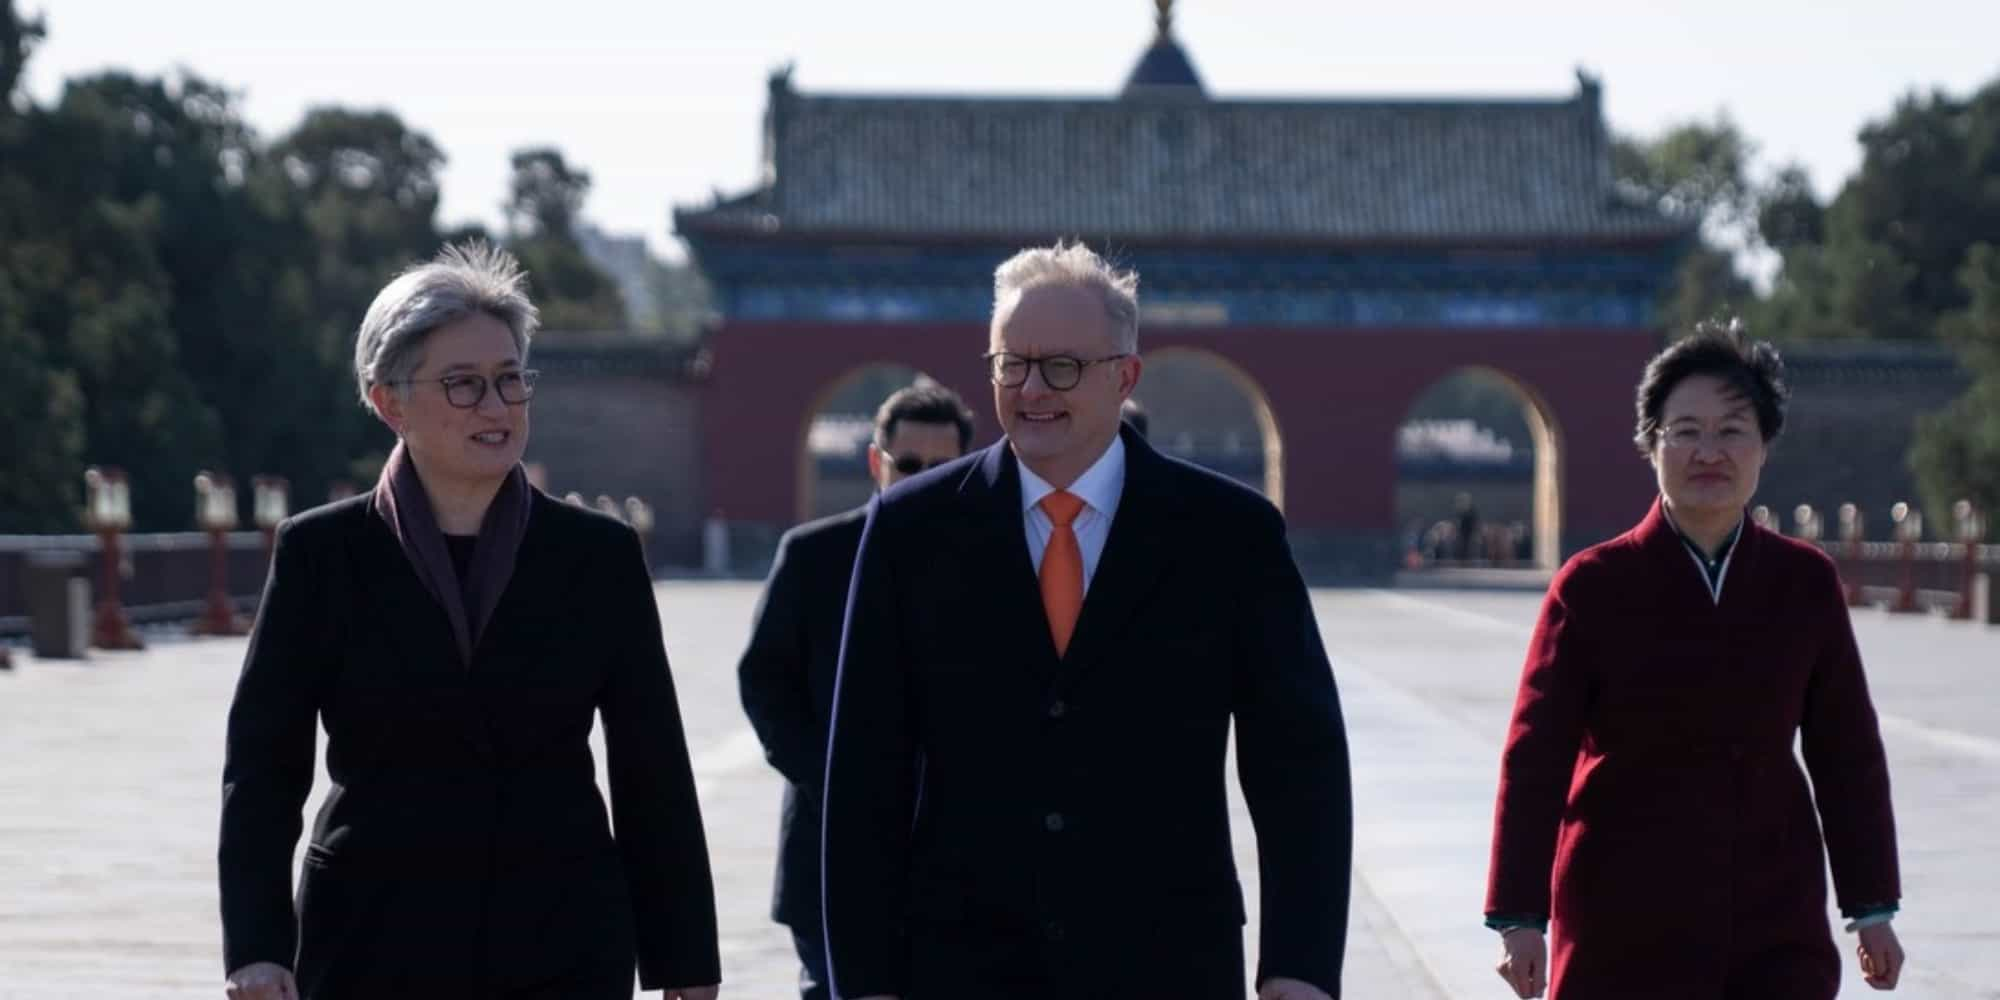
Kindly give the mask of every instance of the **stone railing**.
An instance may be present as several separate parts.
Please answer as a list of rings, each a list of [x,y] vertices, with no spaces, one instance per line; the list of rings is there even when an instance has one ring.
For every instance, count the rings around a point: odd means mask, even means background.
[[[122,533],[119,542],[121,565],[120,597],[133,621],[150,622],[193,619],[202,612],[213,574],[211,540],[206,532]],[[94,534],[0,536],[0,635],[20,635],[29,631],[27,583],[31,563],[46,561],[68,561],[76,574],[96,583],[101,574],[102,537]],[[227,533],[227,591],[241,611],[253,608],[264,584],[269,558],[264,534],[256,530]]]
[[[1990,624],[2000,624],[2000,603],[1993,590],[2000,581],[2000,545],[1971,545],[1953,542],[1830,542],[1822,545],[1838,564],[1851,606],[1881,605],[1896,613],[1941,612],[1954,619],[1975,619]]]
[[[1866,540],[1862,515],[1853,504],[1842,505],[1837,517],[1837,538],[1826,540],[1823,518],[1809,506],[1802,505],[1794,510],[1794,536],[1821,546],[1837,563],[1850,606],[1882,606],[1895,613],[1940,613],[1954,619],[2000,624],[2000,545],[1985,544],[1987,521],[1969,502],[1961,501],[1952,510],[1948,528],[1952,540],[1925,540],[1922,514],[1908,503],[1896,503],[1890,513],[1892,541]],[[1767,508],[1758,508],[1752,515],[1767,527],[1778,528]]]
[[[118,598],[131,622],[146,623],[195,620],[210,611],[211,594],[216,591],[216,557],[210,532],[118,533]],[[0,636],[18,636],[30,632],[30,577],[38,567],[58,566],[58,572],[90,581],[94,602],[104,589],[103,534],[67,534],[63,535],[0,535]],[[221,564],[226,575],[222,592],[237,612],[254,611],[264,584],[269,562],[269,536],[263,531],[230,531],[222,534],[225,552]],[[633,526],[644,541],[653,533],[655,516],[651,505],[631,496],[621,503],[603,495],[591,502],[572,492],[569,502],[594,507]]]

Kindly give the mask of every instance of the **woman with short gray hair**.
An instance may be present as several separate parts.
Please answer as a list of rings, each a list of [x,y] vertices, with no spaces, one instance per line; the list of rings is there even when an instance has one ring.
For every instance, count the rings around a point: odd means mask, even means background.
[[[419,995],[529,1000],[630,998],[634,980],[675,1000],[713,1000],[720,977],[713,889],[695,787],[648,571],[635,533],[613,518],[554,500],[529,485],[522,464],[537,373],[525,365],[538,316],[514,257],[480,241],[452,247],[395,278],[376,296],[357,333],[353,368],[363,403],[399,437],[373,492],[297,515],[279,528],[272,568],[228,719],[219,858],[225,959],[231,1000],[331,1000]],[[314,772],[315,724],[325,729],[329,790],[306,848],[295,907],[290,866]],[[589,737],[595,715],[604,723],[614,835],[597,788]]]

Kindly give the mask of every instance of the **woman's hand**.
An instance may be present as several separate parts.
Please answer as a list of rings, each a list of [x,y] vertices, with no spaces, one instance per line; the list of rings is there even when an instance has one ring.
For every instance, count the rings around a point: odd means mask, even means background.
[[[280,965],[268,962],[257,962],[243,967],[228,975],[226,994],[228,1000],[300,1000],[293,972]]]
[[[1548,968],[1547,950],[1545,934],[1530,927],[1509,929],[1502,936],[1503,956],[1496,968],[1497,973],[1515,990],[1518,997],[1525,1000],[1542,996],[1547,986]]]
[[[1866,982],[1877,990],[1894,990],[1905,962],[1905,954],[1890,923],[1882,923],[1858,930],[1859,944],[1857,949],[1861,970]]]

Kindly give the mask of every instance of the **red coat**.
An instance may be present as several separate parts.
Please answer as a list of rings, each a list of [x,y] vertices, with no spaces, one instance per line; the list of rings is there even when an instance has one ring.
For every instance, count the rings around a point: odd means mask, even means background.
[[[1886,759],[1836,571],[1823,552],[1746,523],[1730,559],[1720,603],[1658,503],[1634,530],[1576,555],[1553,581],[1531,641],[1503,759],[1486,913],[1552,916],[1552,1000],[1735,1000],[1830,1000],[1837,992],[1840,962],[1826,917],[1824,859],[1829,856],[1842,909],[1897,902],[1900,890]],[[1810,789],[1792,747],[1801,732]]]

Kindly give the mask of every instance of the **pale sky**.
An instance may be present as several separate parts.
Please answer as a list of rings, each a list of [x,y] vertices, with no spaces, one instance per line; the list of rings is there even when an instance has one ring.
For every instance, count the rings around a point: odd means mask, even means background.
[[[151,75],[180,65],[244,92],[248,119],[267,139],[293,127],[313,104],[391,108],[447,152],[441,224],[478,219],[497,226],[511,149],[553,143],[596,180],[584,216],[614,231],[643,234],[657,252],[676,252],[670,209],[753,183],[768,71],[791,61],[804,91],[1113,95],[1153,33],[1151,0],[871,0],[788,2],[745,0],[344,0],[295,4],[275,0],[15,0],[21,10],[45,13],[51,36],[30,63],[29,92],[47,102],[68,76],[116,66]],[[1965,93],[2000,74],[2000,3],[1760,0],[1367,3],[1180,0],[1176,30],[1213,96],[1569,96],[1578,65],[1602,76],[1608,117],[1616,130],[1644,134],[1725,108],[1761,147],[1764,165],[1802,160],[1825,195],[1858,164],[1855,132],[1914,87]]]

